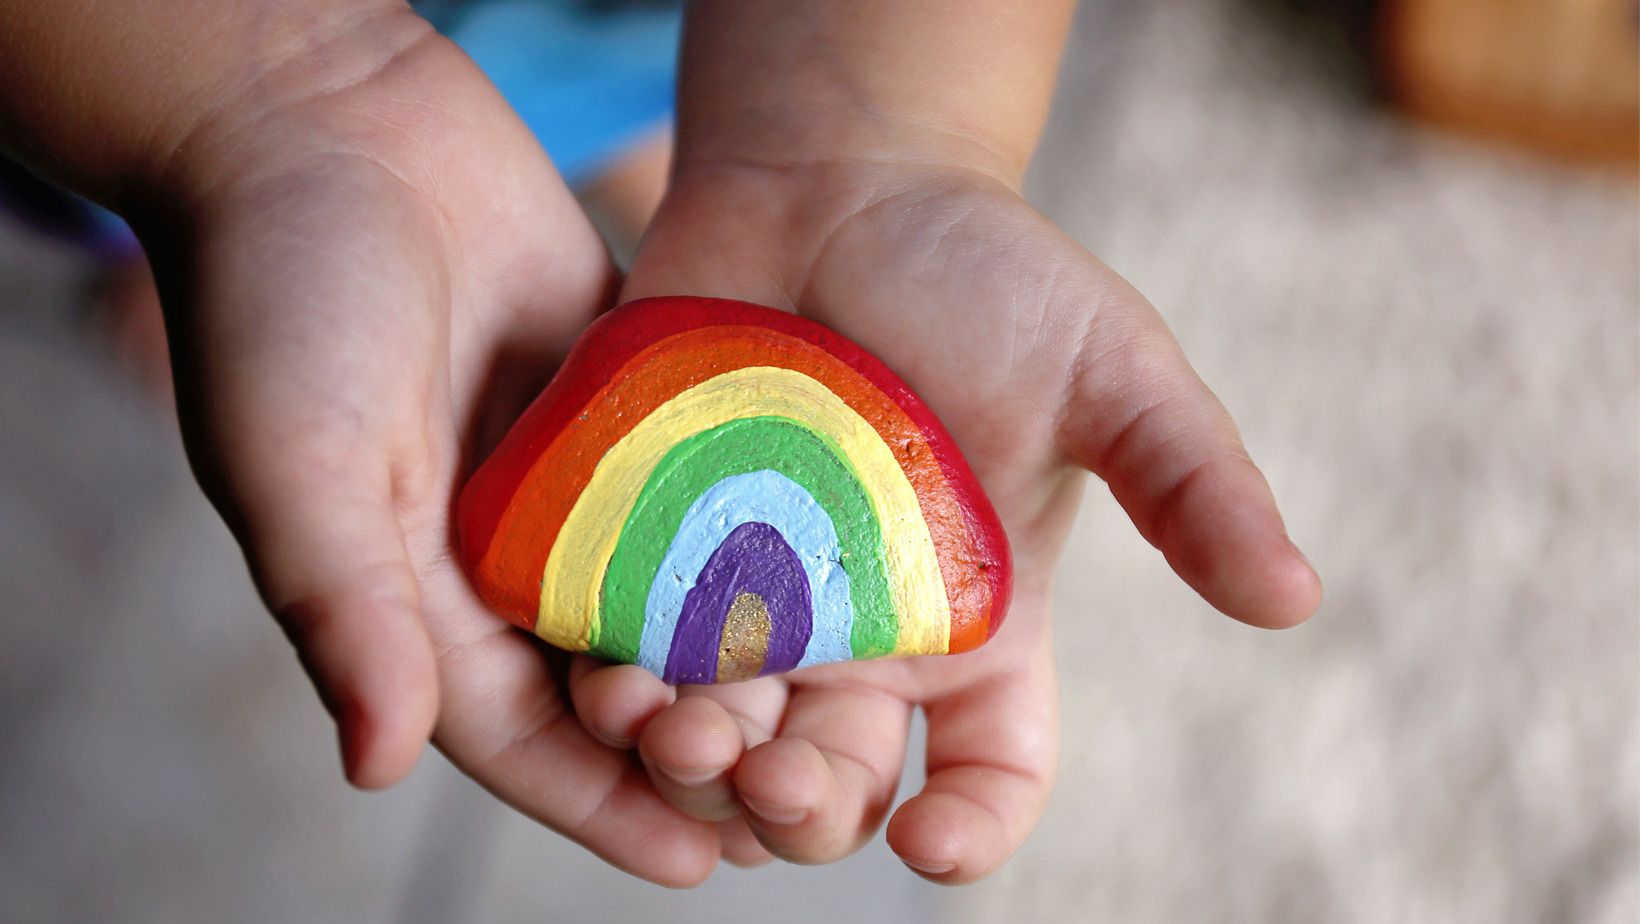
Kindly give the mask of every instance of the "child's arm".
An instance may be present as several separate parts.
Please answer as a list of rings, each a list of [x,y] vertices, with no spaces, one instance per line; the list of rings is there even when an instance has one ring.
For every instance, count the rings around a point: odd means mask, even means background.
[[[1017,184],[1034,149],[1045,120],[1074,3],[1069,0],[1004,0],[835,3],[813,0],[774,4],[751,0],[709,0],[691,7],[680,71],[678,162],[683,170],[696,163],[743,162],[773,165],[847,159],[882,159],[969,168]]]
[[[928,779],[888,822],[888,842],[907,863],[939,882],[969,881],[994,869],[1024,840],[1046,802],[1057,750],[1056,697],[1048,618],[1049,581],[1088,468],[1104,478],[1139,530],[1210,603],[1238,619],[1271,628],[1299,623],[1317,607],[1320,584],[1287,536],[1263,477],[1249,459],[1225,410],[1192,371],[1157,313],[1126,284],[1019,198],[1019,181],[1043,121],[1068,13],[1067,3],[708,0],[693,6],[685,39],[674,185],[636,258],[624,297],[699,293],[795,307],[862,343],[907,378],[953,432],[1003,517],[1015,550],[1016,591],[1009,621],[986,647],[955,657],[849,663],[673,696],[635,667],[580,672],[574,691],[581,719],[608,741],[634,737],[660,791],[681,809],[702,818],[731,820],[725,850],[747,862],[769,854],[803,862],[831,861],[859,847],[893,806],[913,706],[928,713]],[[629,717],[652,714],[641,729]]]

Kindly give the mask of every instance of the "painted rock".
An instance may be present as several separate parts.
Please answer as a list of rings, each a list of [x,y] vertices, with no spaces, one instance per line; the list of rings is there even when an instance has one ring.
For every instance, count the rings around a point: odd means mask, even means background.
[[[642,300],[617,308],[590,326],[557,375],[465,487],[457,509],[461,551],[473,583],[485,603],[559,648],[643,666],[670,683],[727,682],[840,660],[963,652],[985,643],[1003,621],[1011,586],[1011,555],[997,517],[950,436],[924,403],[875,357],[822,325],[774,309],[724,300],[679,297]]]

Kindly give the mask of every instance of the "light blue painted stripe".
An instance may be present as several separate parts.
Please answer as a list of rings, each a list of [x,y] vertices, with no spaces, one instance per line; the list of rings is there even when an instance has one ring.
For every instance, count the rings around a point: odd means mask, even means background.
[[[712,553],[735,528],[747,522],[764,522],[776,528],[798,556],[809,579],[814,610],[812,635],[799,666],[852,659],[850,643],[853,615],[848,576],[842,565],[839,539],[827,513],[802,486],[775,470],[762,470],[724,478],[706,491],[690,506],[662,561],[646,601],[645,618],[637,663],[658,675],[662,674],[686,595]]]

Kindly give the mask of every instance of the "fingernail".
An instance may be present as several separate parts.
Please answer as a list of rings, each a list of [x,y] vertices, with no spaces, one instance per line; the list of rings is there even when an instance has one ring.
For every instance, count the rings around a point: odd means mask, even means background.
[[[698,786],[711,781],[721,774],[723,770],[708,768],[694,768],[690,769],[659,766],[660,772],[671,781],[681,785],[690,786]]]
[[[955,863],[948,862],[920,861],[902,857],[902,862],[911,868],[920,872],[932,875],[937,875],[949,872],[955,868]]]
[[[808,810],[787,806],[779,806],[748,799],[743,796],[742,801],[749,810],[760,819],[775,825],[787,826],[796,824],[805,819]]]

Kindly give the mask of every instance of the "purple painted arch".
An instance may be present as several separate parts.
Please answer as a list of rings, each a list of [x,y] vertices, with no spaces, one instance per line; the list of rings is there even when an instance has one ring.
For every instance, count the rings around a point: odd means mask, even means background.
[[[733,600],[743,591],[761,596],[770,618],[769,644],[761,674],[779,673],[795,668],[803,656],[812,631],[812,604],[810,586],[801,560],[775,527],[763,522],[746,522],[732,531],[711,555],[686,597],[670,646],[663,679],[669,683],[714,683],[725,617]]]

